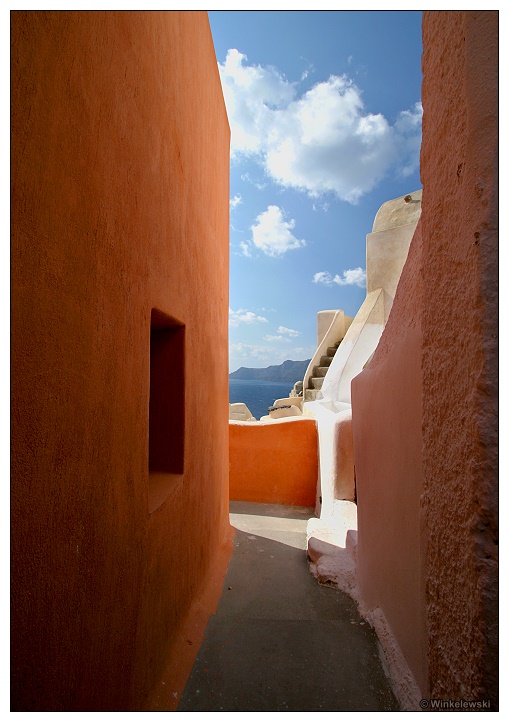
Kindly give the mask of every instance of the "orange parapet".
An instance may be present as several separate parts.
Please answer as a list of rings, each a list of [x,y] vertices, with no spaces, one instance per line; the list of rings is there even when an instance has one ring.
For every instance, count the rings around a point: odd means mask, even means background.
[[[252,423],[230,422],[229,427],[230,449],[230,500],[305,506],[315,506],[318,471],[318,437],[315,419],[297,418],[277,420],[269,423]]]

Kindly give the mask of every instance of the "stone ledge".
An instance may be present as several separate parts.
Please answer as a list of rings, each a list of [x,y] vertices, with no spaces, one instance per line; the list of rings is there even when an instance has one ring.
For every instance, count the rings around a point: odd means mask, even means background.
[[[310,562],[310,569],[320,584],[334,585],[354,598],[358,598],[356,582],[355,564],[357,536],[357,506],[352,502],[338,500],[334,502],[332,516],[326,518],[309,520],[307,530],[307,551]]]

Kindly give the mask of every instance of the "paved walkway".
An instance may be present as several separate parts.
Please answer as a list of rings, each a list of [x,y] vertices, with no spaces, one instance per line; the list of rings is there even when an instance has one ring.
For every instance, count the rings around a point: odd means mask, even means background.
[[[309,571],[306,555],[306,522],[314,514],[312,509],[240,502],[232,502],[230,508],[231,523],[236,528],[233,553],[216,615],[211,617],[199,652],[179,706],[179,711],[387,711],[399,709],[385,677],[378,654],[376,634],[358,614],[355,605],[349,596],[335,589],[319,585]]]

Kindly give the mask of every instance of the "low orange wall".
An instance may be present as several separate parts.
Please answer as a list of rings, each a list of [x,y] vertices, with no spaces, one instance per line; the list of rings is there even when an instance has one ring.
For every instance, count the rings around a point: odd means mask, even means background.
[[[229,423],[230,451],[230,500],[305,506],[314,506],[318,473],[318,442],[316,422],[312,419],[294,419],[277,421],[267,424],[239,423]]]

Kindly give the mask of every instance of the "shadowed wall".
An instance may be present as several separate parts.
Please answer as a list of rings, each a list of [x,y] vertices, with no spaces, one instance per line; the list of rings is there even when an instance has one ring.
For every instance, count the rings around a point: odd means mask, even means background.
[[[229,130],[206,12],[12,12],[12,703],[15,710],[137,710],[144,704],[174,656],[178,632],[192,604],[202,592],[228,536],[228,394],[227,339]],[[151,333],[159,334],[152,309],[178,334],[177,355],[166,379],[159,367],[154,382],[179,417],[170,445],[177,458],[175,465],[164,456],[162,487],[149,493],[149,417]]]
[[[423,439],[424,496],[422,502],[428,529],[426,592],[429,641],[428,656],[431,697],[490,698],[495,705],[498,691],[497,627],[498,611],[497,578],[498,548],[498,58],[498,12],[441,12],[424,14],[422,179],[424,190],[422,233],[426,246],[422,269],[424,287],[429,290],[422,317]]]
[[[369,608],[381,608],[424,697],[491,701],[492,710],[497,706],[497,570],[498,550],[497,499],[498,289],[498,14],[494,12],[430,12],[423,15],[423,138],[421,152],[422,214],[399,285],[390,318],[372,362],[352,383],[354,443],[359,525],[358,567],[360,587]]]
[[[422,342],[421,319],[424,298],[420,270],[422,248],[421,225],[417,225],[389,319],[370,366],[352,381],[352,413],[354,436],[354,456],[358,510],[358,581],[363,600],[370,610],[380,606],[422,691],[426,688],[426,657],[425,606],[422,589],[420,509],[420,497],[422,493],[422,386],[420,359]]]

